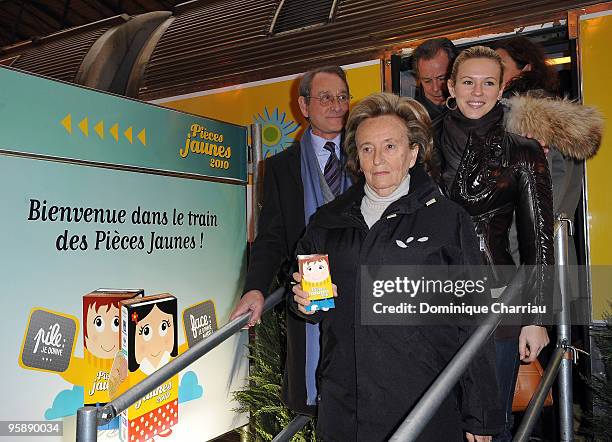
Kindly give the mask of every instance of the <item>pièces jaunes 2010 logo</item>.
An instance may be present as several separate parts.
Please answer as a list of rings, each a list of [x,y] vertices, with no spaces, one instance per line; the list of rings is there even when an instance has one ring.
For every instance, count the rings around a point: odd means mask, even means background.
[[[211,168],[226,169],[230,168],[231,146],[223,146],[224,137],[222,133],[210,131],[205,127],[198,124],[192,124],[186,138],[184,147],[179,149],[179,153],[182,158],[186,158],[191,153],[201,155],[207,155],[211,157],[209,163]]]

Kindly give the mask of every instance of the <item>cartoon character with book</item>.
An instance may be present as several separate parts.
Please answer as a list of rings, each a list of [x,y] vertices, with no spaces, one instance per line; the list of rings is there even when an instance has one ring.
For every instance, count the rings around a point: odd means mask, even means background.
[[[303,290],[309,294],[309,298],[312,302],[306,308],[307,311],[312,311],[321,310],[326,311],[335,307],[333,291],[328,259],[328,255],[319,254],[317,255],[299,255],[298,258],[299,269],[302,276],[301,285]]]
[[[121,302],[121,350],[127,361],[127,377],[117,388],[117,395],[138,383],[177,356],[179,351],[177,325],[177,299],[170,295],[157,295]],[[156,435],[165,436],[170,434],[172,426],[178,422],[178,375],[175,375],[132,405],[121,415],[121,438],[126,441],[147,441]]]
[[[146,304],[132,308],[130,321],[135,324],[134,333],[129,333],[129,347],[135,350],[129,353],[129,372],[138,370],[142,371],[145,375],[149,375],[167,363],[171,357],[176,357],[178,353],[177,315],[176,302],[161,302]]]
[[[109,375],[114,358],[119,349],[119,305],[120,301],[134,298],[143,294],[143,289],[132,290],[114,289],[99,289],[83,296],[83,358],[72,356],[68,369],[63,372],[59,373],[65,380],[75,385],[84,386],[84,405],[90,405],[109,403],[108,386]]]

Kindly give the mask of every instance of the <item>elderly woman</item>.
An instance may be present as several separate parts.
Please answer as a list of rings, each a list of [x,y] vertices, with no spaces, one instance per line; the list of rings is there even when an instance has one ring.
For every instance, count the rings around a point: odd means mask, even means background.
[[[482,264],[473,225],[464,210],[441,195],[436,185],[423,168],[433,152],[429,118],[423,107],[415,100],[382,93],[369,96],[354,107],[348,118],[345,144],[349,168],[361,178],[351,189],[315,213],[297,249],[300,254],[327,253],[329,257],[331,275],[337,286],[336,308],[329,311],[311,314],[304,309],[310,302],[299,286],[293,287],[295,306],[303,316],[321,325],[321,357],[318,375],[320,397],[319,401],[317,435],[324,441],[383,441],[389,438],[469,335],[469,330],[458,326],[377,326],[361,324],[360,283],[360,265]],[[498,404],[492,342],[488,342],[481,351],[482,359],[468,368],[457,387],[443,402],[419,439],[425,441],[462,441],[466,435],[469,440],[486,441],[503,427],[503,418]]]
[[[553,221],[551,180],[546,159],[538,142],[505,131],[503,123],[504,109],[499,102],[503,92],[502,84],[504,71],[500,56],[494,50],[481,46],[476,46],[463,51],[454,63],[448,83],[450,95],[447,105],[451,109],[438,127],[436,135],[436,146],[440,151],[442,159],[442,183],[451,199],[463,206],[473,218],[483,257],[495,270],[492,286],[502,288],[508,284],[513,274],[514,262],[509,252],[508,233],[515,213],[521,264],[536,265],[536,278],[533,291],[534,299],[524,299],[535,305],[542,305],[552,289],[551,272],[545,271],[545,267],[554,263],[553,239]],[[497,368],[503,405],[506,411],[506,430],[494,440],[510,440],[512,398],[520,359],[531,363],[549,342],[547,331],[543,324],[544,318],[538,315],[523,318],[524,326],[500,327],[496,333]]]

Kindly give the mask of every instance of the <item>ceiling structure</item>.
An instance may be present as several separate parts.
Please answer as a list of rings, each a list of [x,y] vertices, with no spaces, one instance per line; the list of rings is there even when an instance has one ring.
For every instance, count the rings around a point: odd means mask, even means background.
[[[61,30],[88,24],[103,19],[121,14],[135,15],[153,11],[172,11],[175,5],[186,2],[184,0],[0,0],[0,48],[20,42],[45,36]]]

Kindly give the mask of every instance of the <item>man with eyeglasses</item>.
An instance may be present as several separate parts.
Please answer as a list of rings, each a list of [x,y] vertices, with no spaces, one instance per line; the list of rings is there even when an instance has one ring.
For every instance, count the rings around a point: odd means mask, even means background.
[[[252,312],[249,328],[259,322],[265,298],[276,275],[283,282],[295,259],[295,247],[305,228],[311,215],[322,205],[332,200],[350,186],[351,182],[344,168],[345,158],[341,148],[343,130],[351,98],[345,73],[339,66],[328,66],[309,71],[302,77],[299,87],[298,103],[301,111],[310,124],[301,139],[285,150],[265,161],[264,174],[263,204],[258,223],[258,234],[251,248],[250,263],[247,273],[244,294],[231,315],[230,320],[247,312]],[[308,323],[287,309],[287,351],[282,395],[283,401],[290,409],[301,414],[314,415],[317,398],[315,375],[319,353],[318,325]]]

